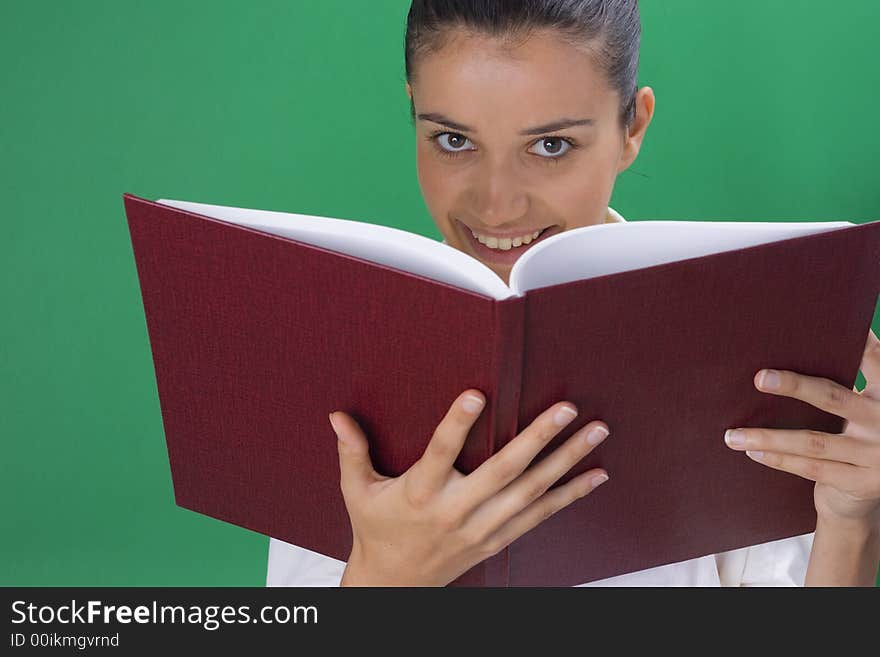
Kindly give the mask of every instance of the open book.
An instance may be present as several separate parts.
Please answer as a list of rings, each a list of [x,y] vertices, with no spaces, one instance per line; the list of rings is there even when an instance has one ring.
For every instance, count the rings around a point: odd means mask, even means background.
[[[797,400],[756,391],[752,377],[763,367],[787,369],[853,386],[880,289],[880,222],[794,222],[644,221],[595,225],[554,235],[530,245],[513,267],[509,286],[477,260],[437,240],[366,222],[166,200],[154,202],[125,193],[124,199],[151,345],[176,501],[182,506],[345,561],[351,548],[351,528],[339,488],[338,455],[327,413],[340,409],[354,416],[369,438],[375,468],[393,477],[415,463],[455,396],[472,386],[488,398],[456,465],[467,474],[505,445],[551,404],[567,399],[579,408],[579,417],[554,438],[539,460],[593,418],[607,422],[612,435],[558,482],[594,467],[606,467],[612,479],[455,580],[462,585],[570,585],[814,531],[813,482],[757,464],[723,444],[724,430],[736,427],[803,428],[840,433],[844,420]]]
[[[856,225],[846,221],[804,222],[658,221],[598,224],[556,234],[529,247],[511,268],[509,286],[489,268],[476,259],[448,245],[417,234],[368,222],[281,212],[240,208],[175,200],[159,199],[159,203],[322,247],[420,275],[498,299],[521,296],[528,290],[724,251]]]

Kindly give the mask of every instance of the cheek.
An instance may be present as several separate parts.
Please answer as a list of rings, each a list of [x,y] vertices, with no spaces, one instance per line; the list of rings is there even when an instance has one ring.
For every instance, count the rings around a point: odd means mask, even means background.
[[[447,204],[453,193],[455,184],[454,177],[450,175],[448,168],[443,167],[432,154],[420,151],[417,156],[417,173],[419,183],[426,205],[432,210],[441,208]]]
[[[609,173],[608,166],[596,161],[588,163],[585,159],[582,165],[571,171],[569,175],[554,180],[545,187],[541,193],[543,197],[565,221],[568,229],[604,222],[613,186],[614,177]]]

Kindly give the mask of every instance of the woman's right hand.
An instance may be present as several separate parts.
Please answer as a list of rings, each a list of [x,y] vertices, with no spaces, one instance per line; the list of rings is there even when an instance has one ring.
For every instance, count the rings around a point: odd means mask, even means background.
[[[549,491],[549,487],[607,436],[607,427],[600,421],[591,421],[533,467],[525,469],[558,432],[576,417],[577,411],[571,403],[559,402],[542,413],[521,433],[467,476],[453,466],[486,399],[479,391],[471,389],[461,393],[437,427],[421,458],[397,478],[382,476],[373,470],[366,437],[355,420],[341,410],[330,415],[338,438],[342,491],[354,533],[352,551],[341,581],[341,586],[444,586],[476,564],[493,555],[556,512],[592,491],[609,477],[603,469],[592,469]]]

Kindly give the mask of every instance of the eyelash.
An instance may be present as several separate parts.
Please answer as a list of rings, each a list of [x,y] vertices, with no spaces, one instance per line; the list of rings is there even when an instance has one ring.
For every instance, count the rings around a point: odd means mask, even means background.
[[[426,139],[431,142],[437,151],[441,156],[453,159],[461,155],[466,150],[456,151],[449,151],[438,145],[437,137],[444,135],[454,135],[468,139],[465,135],[443,130],[435,130]],[[569,153],[581,147],[576,141],[570,138],[557,135],[545,135],[534,141],[533,145],[547,139],[559,139],[568,143],[570,147],[566,154],[560,155],[554,157],[538,156],[541,160],[548,161],[548,163],[556,164],[565,157]]]

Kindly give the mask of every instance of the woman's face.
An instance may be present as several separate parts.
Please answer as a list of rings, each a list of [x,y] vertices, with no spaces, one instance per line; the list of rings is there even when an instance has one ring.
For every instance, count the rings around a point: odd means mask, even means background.
[[[538,32],[522,45],[509,49],[490,36],[458,35],[437,52],[420,57],[411,86],[406,84],[416,112],[417,162],[419,184],[429,211],[448,244],[480,260],[508,283],[513,262],[536,241],[531,235],[540,230],[537,241],[566,230],[605,222],[615,178],[635,160],[655,105],[650,87],[640,88],[636,103],[637,117],[628,135],[618,122],[619,98],[585,52],[554,39],[552,33]],[[584,123],[563,127],[551,126],[565,119]]]

